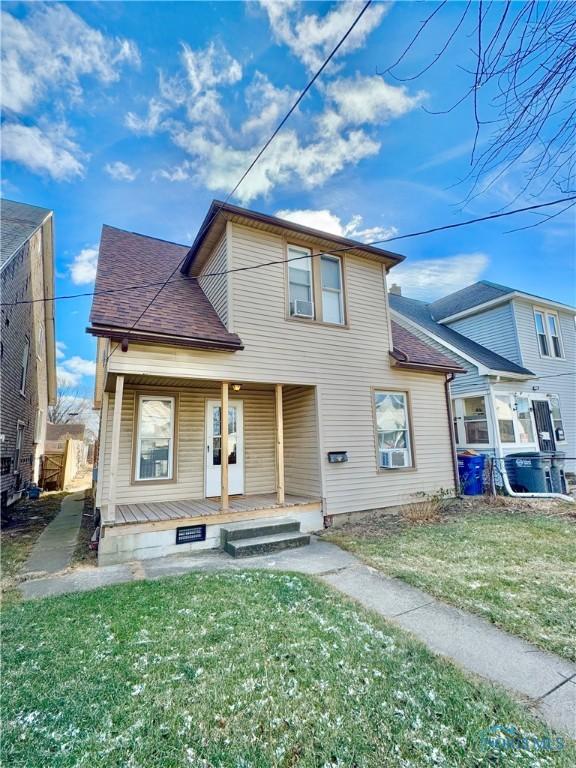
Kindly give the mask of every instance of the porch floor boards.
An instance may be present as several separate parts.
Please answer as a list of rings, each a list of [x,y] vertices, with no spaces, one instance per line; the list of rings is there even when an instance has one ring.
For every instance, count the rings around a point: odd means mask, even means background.
[[[320,500],[310,497],[286,494],[284,504],[279,504],[275,493],[230,497],[227,511],[221,510],[220,499],[181,500],[177,501],[129,504],[120,504],[116,506],[115,515],[115,525],[175,520],[186,518],[214,516],[230,513],[248,513],[264,509],[278,509],[312,503]]]

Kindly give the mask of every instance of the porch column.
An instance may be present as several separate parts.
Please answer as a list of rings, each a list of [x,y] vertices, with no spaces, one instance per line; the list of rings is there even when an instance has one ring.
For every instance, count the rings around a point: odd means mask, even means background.
[[[116,379],[116,384],[111,437],[109,477],[108,502],[104,522],[114,522],[115,517],[117,474],[119,459],[120,429],[121,425],[121,417],[124,383],[124,375],[118,375]]]
[[[281,384],[275,384],[275,391],[276,432],[276,451],[277,473],[277,498],[278,504],[284,504],[285,500],[284,462],[284,446],[283,423],[283,393]]]
[[[227,510],[229,506],[228,461],[228,393],[228,381],[222,381],[221,406],[221,506],[222,510]]]

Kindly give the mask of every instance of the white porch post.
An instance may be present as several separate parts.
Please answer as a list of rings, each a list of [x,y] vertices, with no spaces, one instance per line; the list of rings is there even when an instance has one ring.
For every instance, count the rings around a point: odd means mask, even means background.
[[[285,500],[284,458],[283,414],[283,392],[281,384],[275,384],[275,391],[276,432],[276,452],[277,474],[277,498],[278,504],[284,504]]]
[[[221,497],[221,506],[222,510],[227,510],[229,506],[228,459],[229,450],[228,449],[228,405],[229,401],[228,394],[228,381],[222,381],[221,404]]]
[[[117,474],[119,459],[119,450],[122,406],[124,383],[124,375],[118,375],[116,379],[116,384],[111,437],[109,477],[108,502],[106,513],[103,518],[103,522],[114,522],[115,518]]]

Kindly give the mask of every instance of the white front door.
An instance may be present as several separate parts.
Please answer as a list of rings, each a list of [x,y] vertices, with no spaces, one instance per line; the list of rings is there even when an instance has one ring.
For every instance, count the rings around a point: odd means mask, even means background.
[[[221,400],[208,400],[206,408],[206,470],[205,493],[206,497],[221,496]],[[230,495],[244,494],[244,463],[243,440],[243,404],[241,400],[230,400],[228,414],[228,491]]]

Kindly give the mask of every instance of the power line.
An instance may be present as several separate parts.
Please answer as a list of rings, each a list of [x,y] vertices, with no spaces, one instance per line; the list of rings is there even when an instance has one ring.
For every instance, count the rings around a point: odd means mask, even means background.
[[[358,247],[379,245],[399,240],[422,236],[509,216],[559,204],[576,199],[576,195],[571,197],[559,199],[543,203],[488,215],[452,224],[442,225],[424,230],[372,241],[365,243],[358,243]],[[108,289],[65,295],[49,298],[36,299],[13,302],[1,303],[0,306],[4,307],[43,302],[119,293],[155,287],[160,285],[164,287],[174,280],[170,280],[178,269],[175,269],[167,280]],[[330,250],[288,259],[281,259],[214,272],[201,274],[202,278],[216,277],[238,272],[253,270],[308,258],[315,258],[325,255],[333,255],[353,249],[355,245],[349,245]],[[184,279],[196,280],[187,276],[183,276]]]
[[[269,138],[262,147],[238,181],[210,218],[204,225],[198,237],[206,231],[215,217],[237,190],[261,157],[318,78],[344,43],[371,4],[372,0],[368,0],[363,7],[343,36],[324,61],[312,78],[307,84]],[[164,288],[168,284],[185,261],[185,256],[177,265],[138,317],[132,324],[131,328],[135,328],[138,323],[156,300]],[[108,355],[107,360],[119,348],[118,342]]]

